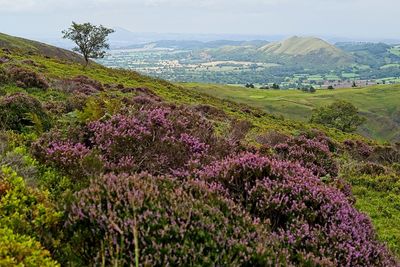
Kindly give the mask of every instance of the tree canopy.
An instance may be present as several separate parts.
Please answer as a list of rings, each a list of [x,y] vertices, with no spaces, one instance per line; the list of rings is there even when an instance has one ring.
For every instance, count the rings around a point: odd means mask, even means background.
[[[79,23],[72,22],[72,24],[70,28],[62,32],[64,39],[69,39],[75,42],[75,44],[78,46],[72,49],[77,52],[82,54],[86,63],[85,67],[89,64],[89,59],[103,58],[105,54],[105,50],[110,48],[107,42],[107,36],[115,31],[113,29],[109,29],[101,25],[99,26],[93,25],[90,23],[77,24]]]
[[[360,125],[364,123],[365,118],[358,115],[358,110],[352,103],[345,101],[339,100],[341,101],[336,101],[330,105],[323,107],[318,108],[314,110],[311,120],[312,123],[316,123],[324,125],[328,127],[336,128],[344,132],[354,132]]]

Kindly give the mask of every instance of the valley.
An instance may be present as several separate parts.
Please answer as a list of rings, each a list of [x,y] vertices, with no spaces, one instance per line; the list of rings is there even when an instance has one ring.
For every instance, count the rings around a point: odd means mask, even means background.
[[[381,43],[340,43],[332,45],[318,38],[304,37],[293,37],[279,42],[256,41],[240,42],[225,41],[205,42],[164,41],[132,46],[124,49],[112,50],[104,58],[97,61],[103,65],[114,68],[120,68],[136,70],[144,74],[176,82],[194,82],[242,85],[250,83],[258,87],[272,86],[273,83],[277,84],[283,89],[310,88],[327,88],[331,86],[335,88],[347,88],[352,86],[353,82],[358,86],[367,86],[379,84],[393,84],[400,83],[400,59],[399,46],[392,46]]]

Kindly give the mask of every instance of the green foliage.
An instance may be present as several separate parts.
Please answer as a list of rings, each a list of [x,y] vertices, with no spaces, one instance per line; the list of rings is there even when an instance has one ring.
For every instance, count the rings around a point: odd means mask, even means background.
[[[9,167],[2,166],[0,173],[0,228],[6,227],[19,234],[31,236],[36,238],[43,244],[52,248],[58,246],[57,240],[55,240],[52,234],[58,224],[62,214],[55,211],[54,207],[49,201],[46,193],[34,189],[27,186],[23,178],[19,176]]]
[[[95,121],[100,119],[107,114],[108,115],[112,115],[117,113],[122,107],[122,103],[120,99],[113,99],[112,97],[108,97],[105,93],[98,96],[90,97],[87,101],[83,111],[77,111],[77,117],[80,121],[84,122],[88,122]]]
[[[46,113],[40,101],[35,98],[23,93],[16,93],[11,95],[0,98],[0,125],[1,129],[6,130],[14,130],[18,132],[24,132],[33,126],[33,129],[39,132],[39,133],[46,129],[49,129],[50,125],[50,118]]]
[[[358,115],[358,109],[354,105],[349,102],[343,101],[337,101],[328,106],[319,108],[314,110],[310,122],[324,125],[328,127],[336,128],[344,132],[352,132],[356,131],[358,126],[365,122],[365,118]]]
[[[189,91],[194,91],[200,94],[206,94],[219,99],[227,103],[227,99],[235,102],[244,104],[254,108],[258,108],[266,113],[285,117],[285,123],[277,121],[271,121],[266,118],[262,118],[264,127],[268,127],[270,131],[275,126],[280,125],[275,129],[290,134],[295,133],[299,126],[294,123],[298,121],[308,122],[311,117],[312,110],[322,106],[328,105],[337,100],[350,100],[359,109],[363,116],[367,119],[364,125],[358,129],[357,133],[381,141],[387,141],[394,142],[400,139],[400,134],[398,130],[400,126],[398,119],[400,115],[400,107],[398,103],[400,96],[400,85],[380,85],[354,89],[350,88],[330,90],[318,90],[318,94],[306,94],[299,90],[259,90],[255,89],[250,91],[242,87],[212,84],[184,83],[182,86]],[[354,136],[341,132],[337,131],[333,128],[329,129],[324,128],[318,125],[312,125],[311,127],[319,127],[325,132],[334,140],[343,141],[346,139],[354,139]],[[224,110],[230,109],[228,107],[215,103],[218,107]],[[311,126],[308,123],[304,123],[301,127],[306,128]],[[254,117],[247,119],[254,121],[258,119]]]
[[[87,65],[90,58],[100,58],[104,57],[105,53],[104,49],[109,49],[109,45],[107,43],[107,36],[115,31],[104,27],[102,25],[98,26],[93,25],[89,23],[79,24],[73,22],[69,29],[62,32],[64,34],[63,38],[71,40],[75,42],[77,46],[73,50],[82,54],[85,59]]]
[[[4,84],[8,82],[8,76],[4,68],[0,66],[0,85]]]
[[[16,266],[49,267],[53,267],[60,266],[56,261],[52,260],[49,251],[45,250],[41,245],[41,244],[30,237],[23,235],[16,234],[11,230],[7,228],[0,228],[0,266]]]

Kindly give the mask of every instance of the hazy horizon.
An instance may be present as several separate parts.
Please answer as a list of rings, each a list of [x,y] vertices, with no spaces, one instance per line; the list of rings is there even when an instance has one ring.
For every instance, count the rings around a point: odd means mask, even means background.
[[[69,26],[71,21],[84,22],[88,21],[114,28],[120,27],[136,33],[150,33],[163,34],[170,33],[188,35],[227,35],[250,36],[289,36],[293,35],[310,36],[357,41],[364,41],[399,40],[400,21],[397,19],[400,2],[395,0],[374,1],[370,0],[309,0],[305,1],[285,0],[201,0],[197,1],[181,0],[112,0],[58,0],[0,0],[0,32],[24,37],[41,39],[50,38],[61,38],[61,31]]]

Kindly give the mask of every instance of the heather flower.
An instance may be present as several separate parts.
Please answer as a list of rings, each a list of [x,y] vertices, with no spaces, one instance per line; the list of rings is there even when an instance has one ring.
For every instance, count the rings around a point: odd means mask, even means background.
[[[311,138],[309,138],[304,135],[299,135],[301,136],[290,138],[284,143],[279,144],[274,147],[280,158],[294,162],[298,162],[302,166],[311,170],[314,175],[322,177],[328,175],[334,177],[338,176],[338,166],[330,150],[329,143],[326,139],[319,136]]]
[[[349,201],[347,196],[335,188],[325,184],[308,169],[303,167],[299,162],[289,162],[250,153],[245,153],[210,165],[198,173],[199,178],[208,182],[220,183],[227,191],[229,196],[255,217],[270,224],[271,230],[289,250],[293,260],[301,264],[310,260],[320,258],[339,266],[395,266],[395,261],[389,254],[385,247],[378,242],[370,220],[363,214],[357,211]]]
[[[144,174],[131,176],[110,174],[93,180],[88,188],[76,194],[76,200],[70,209],[67,227],[79,238],[71,245],[75,252],[88,264],[100,264],[126,266],[135,261],[135,257],[139,257],[139,263],[144,266],[187,266],[191,265],[202,266],[252,266],[285,265],[287,260],[286,252],[279,248],[264,226],[254,221],[231,201],[225,199],[213,191],[214,187],[200,181],[184,182],[165,177],[154,177]]]
[[[80,175],[86,173],[85,166],[82,162],[89,155],[95,156],[102,164],[106,172],[133,173],[145,171],[155,174],[173,174],[181,177],[189,175],[189,171],[229,153],[233,148],[228,142],[215,136],[211,125],[198,114],[185,109],[161,106],[149,108],[144,108],[139,111],[133,111],[126,114],[118,114],[92,122],[78,130],[69,131],[68,136],[64,137],[54,130],[54,134],[46,135],[34,144],[35,155],[41,160],[67,171],[71,169],[79,170]]]

